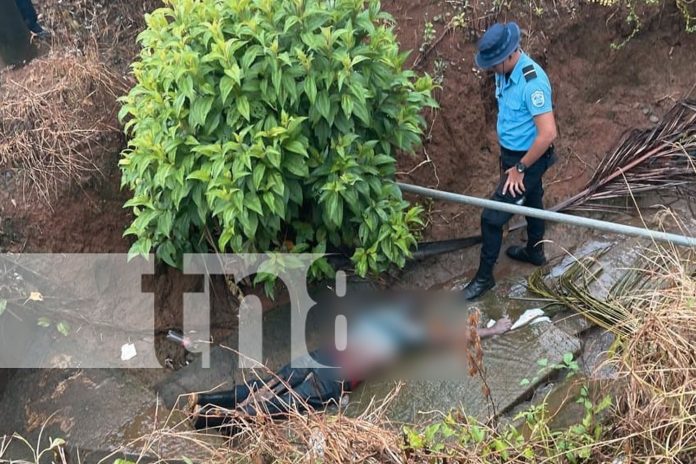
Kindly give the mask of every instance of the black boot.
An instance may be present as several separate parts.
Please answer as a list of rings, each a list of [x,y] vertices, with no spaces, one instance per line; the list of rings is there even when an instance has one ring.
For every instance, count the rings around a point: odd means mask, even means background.
[[[546,260],[543,249],[543,244],[538,244],[532,247],[528,246],[511,246],[506,250],[506,254],[511,258],[523,262],[530,263],[536,266],[540,266],[546,263]]]
[[[225,391],[220,391],[209,393],[195,393],[190,396],[190,401],[202,406],[209,405],[220,407],[228,409],[233,409],[236,405],[236,401],[235,390],[229,390]]]
[[[475,276],[464,289],[462,292],[462,296],[467,300],[472,300],[480,296],[488,290],[494,287],[495,283],[492,272],[492,267],[482,263],[479,268]]]

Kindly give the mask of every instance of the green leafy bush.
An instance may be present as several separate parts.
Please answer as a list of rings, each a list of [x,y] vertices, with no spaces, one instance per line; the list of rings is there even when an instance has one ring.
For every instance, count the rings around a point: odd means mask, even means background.
[[[360,275],[383,270],[392,262],[402,267],[415,241],[414,230],[420,223],[421,208],[408,206],[394,182],[396,150],[412,151],[420,141],[424,121],[419,112],[436,104],[431,96],[432,80],[402,68],[407,55],[400,52],[392,27],[392,20],[376,0],[167,0],[167,6],[146,16],[147,28],[138,38],[143,48],[132,69],[137,83],[124,99],[120,116],[131,139],[120,161],[123,185],[133,190],[133,198],[125,204],[137,216],[126,232],[137,237],[130,254],[145,254],[155,247],[157,256],[171,265],[178,265],[184,252],[206,251],[213,236],[219,251],[250,252],[274,250],[323,253],[328,249],[355,249],[353,260]],[[325,262],[312,272],[331,272]]]

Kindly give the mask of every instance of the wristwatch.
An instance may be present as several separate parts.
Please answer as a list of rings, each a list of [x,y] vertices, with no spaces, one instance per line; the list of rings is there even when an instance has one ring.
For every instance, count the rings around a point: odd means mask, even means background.
[[[526,171],[527,167],[524,163],[520,162],[518,162],[515,166],[516,170],[520,173],[524,173]]]

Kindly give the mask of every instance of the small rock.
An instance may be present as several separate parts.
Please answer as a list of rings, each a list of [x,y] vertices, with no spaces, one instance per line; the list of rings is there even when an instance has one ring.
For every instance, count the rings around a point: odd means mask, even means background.
[[[659,117],[653,114],[654,115],[650,115],[649,119],[651,123],[658,123],[659,121]]]
[[[310,437],[308,445],[310,449],[310,453],[315,457],[320,458],[324,456],[326,444],[326,439],[322,431],[318,428],[314,428]]]
[[[649,107],[646,106],[645,108],[644,106],[642,110],[643,114],[648,115],[650,112],[651,111]]]

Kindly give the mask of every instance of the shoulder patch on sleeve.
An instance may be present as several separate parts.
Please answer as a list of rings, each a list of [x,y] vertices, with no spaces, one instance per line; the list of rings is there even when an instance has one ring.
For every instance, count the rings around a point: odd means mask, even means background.
[[[527,65],[529,66],[525,66],[522,70],[526,81],[529,81],[536,78],[537,74],[535,70],[533,65]]]
[[[535,90],[531,95],[531,101],[533,106],[539,108],[543,107],[545,103],[545,96],[543,91],[541,90]]]

